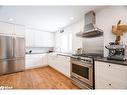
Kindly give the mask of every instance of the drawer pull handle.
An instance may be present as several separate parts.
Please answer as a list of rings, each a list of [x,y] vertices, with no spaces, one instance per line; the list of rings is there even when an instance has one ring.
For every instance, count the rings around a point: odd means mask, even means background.
[[[108,85],[111,86],[111,84]]]

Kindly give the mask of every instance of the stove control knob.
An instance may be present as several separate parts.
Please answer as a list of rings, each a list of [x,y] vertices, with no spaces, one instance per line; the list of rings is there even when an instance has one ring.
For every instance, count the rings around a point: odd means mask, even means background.
[[[91,60],[88,61],[91,62]]]

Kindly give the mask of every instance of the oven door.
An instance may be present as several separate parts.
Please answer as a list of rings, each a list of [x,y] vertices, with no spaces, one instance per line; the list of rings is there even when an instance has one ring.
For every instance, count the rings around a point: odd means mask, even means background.
[[[83,62],[83,61],[80,60],[74,61],[75,60],[71,61],[71,76],[77,78],[75,79],[81,80],[81,81],[86,83],[87,84],[91,86],[94,84],[92,84],[93,78],[93,73],[92,75],[93,71],[93,67],[92,64]]]

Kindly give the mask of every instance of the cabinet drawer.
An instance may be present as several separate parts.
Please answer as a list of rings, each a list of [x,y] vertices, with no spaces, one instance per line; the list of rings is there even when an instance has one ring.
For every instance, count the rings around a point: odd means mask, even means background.
[[[95,79],[95,89],[112,89],[112,86],[110,86],[108,81],[102,78],[98,77],[100,79]]]
[[[95,62],[95,84],[96,86],[94,87],[99,88],[104,88],[119,89],[126,89],[127,87],[127,80],[126,82],[127,78],[127,73],[126,75],[127,70],[127,66],[120,65],[108,63],[100,62]]]
[[[100,62],[96,62],[98,63],[95,65],[96,72],[98,75],[96,76],[101,76],[107,78],[107,76],[110,76],[108,78],[113,78],[111,79],[115,80],[118,79],[116,80],[121,80],[126,81],[127,79],[127,73],[126,75],[127,70],[127,66],[117,65],[109,63]]]
[[[95,88],[98,89],[127,89],[127,86],[126,81],[121,80],[117,79],[119,80],[115,79],[112,79],[100,76],[96,76],[98,77],[95,79]]]

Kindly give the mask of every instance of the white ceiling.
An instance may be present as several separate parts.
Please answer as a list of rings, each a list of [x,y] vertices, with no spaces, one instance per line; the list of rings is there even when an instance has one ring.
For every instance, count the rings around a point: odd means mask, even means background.
[[[53,32],[63,27],[65,27],[77,21],[82,18],[85,13],[91,10],[92,10],[96,11],[101,9],[105,7],[101,6],[0,6],[0,20],[10,22],[16,23],[19,24],[26,25],[28,27],[39,29],[47,31],[49,31]],[[72,18],[73,16],[74,18],[74,19]],[[10,21],[9,20],[10,18]],[[71,20],[72,19],[74,20]]]

